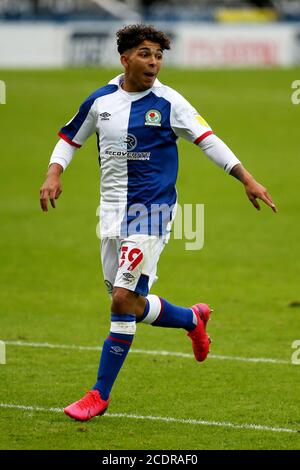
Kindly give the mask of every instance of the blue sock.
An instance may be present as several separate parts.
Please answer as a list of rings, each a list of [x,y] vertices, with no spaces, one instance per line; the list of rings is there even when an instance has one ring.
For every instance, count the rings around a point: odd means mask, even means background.
[[[157,296],[149,295],[147,299],[147,302],[143,316],[141,320],[143,322],[152,324],[153,326],[177,328],[183,328],[189,331],[193,330],[197,324],[197,320],[195,315],[191,308],[187,308],[174,305],[163,299]]]
[[[134,337],[135,327],[135,315],[132,314],[116,315],[112,313],[111,318],[111,330],[109,335],[104,342],[98,372],[97,381],[93,388],[99,391],[102,399],[107,400],[110,394],[112,387],[123,364],[127,355]]]
[[[150,304],[147,298],[146,297],[146,302],[145,309],[141,318],[136,318],[136,323],[142,322],[145,319],[149,312],[150,306]]]

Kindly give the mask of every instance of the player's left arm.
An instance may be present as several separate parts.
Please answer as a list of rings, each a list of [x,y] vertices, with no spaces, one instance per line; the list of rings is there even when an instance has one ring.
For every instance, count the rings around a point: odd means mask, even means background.
[[[245,188],[246,193],[249,199],[257,210],[260,210],[260,206],[257,200],[258,199],[262,200],[266,205],[268,205],[276,214],[277,210],[276,206],[274,203],[266,188],[256,181],[252,175],[245,169],[241,163],[238,163],[231,169],[230,174],[243,183]]]
[[[226,172],[242,182],[244,185],[247,196],[257,210],[261,210],[257,199],[260,199],[268,205],[275,212],[277,212],[276,207],[265,187],[258,183],[248,171],[243,166],[240,161],[226,144],[218,137],[214,134],[212,129],[202,116],[179,94],[175,94],[171,112],[171,125],[175,134],[179,137],[182,137],[198,146],[205,154],[208,158],[220,167]]]
[[[249,199],[257,210],[260,210],[260,206],[257,199],[261,199],[266,204],[276,213],[277,209],[273,201],[266,188],[257,182],[251,174],[245,169],[240,161],[226,144],[219,138],[215,135],[211,134],[198,142],[197,145],[201,148],[208,158],[222,168],[229,174],[233,176],[244,184],[246,193]]]

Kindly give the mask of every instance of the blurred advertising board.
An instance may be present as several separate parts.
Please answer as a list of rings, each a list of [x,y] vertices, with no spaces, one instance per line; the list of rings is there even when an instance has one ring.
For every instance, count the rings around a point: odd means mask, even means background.
[[[281,66],[286,67],[298,64],[300,59],[300,24],[282,24],[278,23],[260,24],[169,23],[155,23],[156,27],[164,30],[172,39],[172,50],[166,53],[166,64],[178,67],[264,67]],[[118,22],[96,22],[53,23],[49,22],[39,23],[0,22],[0,67],[22,68],[26,67],[31,68],[79,66],[115,66],[119,64],[119,57],[116,49],[115,32],[124,25]]]

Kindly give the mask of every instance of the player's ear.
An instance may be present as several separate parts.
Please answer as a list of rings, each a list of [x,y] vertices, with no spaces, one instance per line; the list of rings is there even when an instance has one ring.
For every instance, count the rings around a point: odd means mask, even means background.
[[[120,61],[124,68],[127,69],[128,67],[128,59],[127,55],[123,54],[120,57]]]

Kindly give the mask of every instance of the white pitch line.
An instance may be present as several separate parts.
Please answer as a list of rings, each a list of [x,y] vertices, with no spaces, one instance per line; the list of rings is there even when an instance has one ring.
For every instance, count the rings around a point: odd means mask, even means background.
[[[54,349],[62,349],[73,350],[94,351],[99,351],[103,348],[96,346],[89,346],[71,345],[73,344],[67,345],[57,344],[45,343],[41,343],[17,341],[5,341],[4,340],[5,344],[14,346],[27,347],[45,348]]]
[[[101,351],[102,347],[94,346],[66,345],[59,344],[41,343],[37,343],[18,341],[3,341],[8,345],[24,347],[34,347],[39,348],[60,349],[72,350],[87,351]],[[257,358],[245,357],[233,356],[217,355],[209,354],[208,359],[224,360],[233,361],[256,363],[284,364],[291,364],[291,362],[287,360],[283,360],[271,358]],[[160,350],[150,350],[136,349],[132,348],[129,353],[134,353],[147,355],[162,356],[170,356],[190,359],[194,357],[192,354],[186,353],[168,351]]]
[[[228,422],[224,422],[190,419],[183,419],[171,417],[153,416],[146,416],[133,414],[119,413],[106,413],[104,418],[122,418],[140,420],[153,421],[169,423],[183,424],[205,426],[225,427],[226,428],[237,429],[252,430],[283,433],[299,433],[300,430],[291,429],[287,428],[273,427],[255,424],[236,424]],[[26,411],[43,412],[63,413],[63,408],[48,408],[37,406],[28,406],[13,404],[0,403],[0,408],[13,409],[17,409]]]

